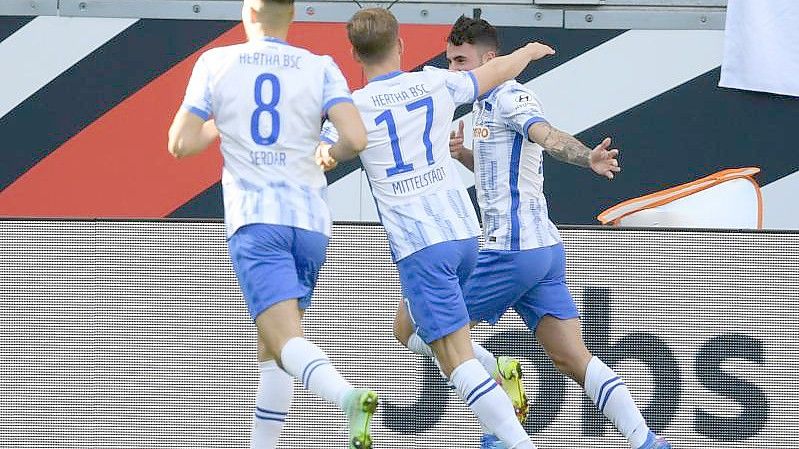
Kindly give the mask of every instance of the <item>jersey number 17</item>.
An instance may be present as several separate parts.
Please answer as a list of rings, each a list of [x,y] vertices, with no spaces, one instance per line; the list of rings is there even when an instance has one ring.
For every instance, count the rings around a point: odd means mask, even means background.
[[[390,177],[395,175],[411,171],[415,168],[412,163],[404,163],[399,143],[395,119],[391,110],[385,110],[375,118],[375,124],[378,126],[385,121],[391,142],[391,146],[394,159],[396,166],[386,169],[387,176]],[[406,110],[409,112],[422,108],[426,108],[425,115],[426,119],[425,128],[422,136],[422,140],[425,146],[428,165],[434,164],[433,151],[433,147],[430,136],[434,115],[433,97],[426,97],[406,105]]]

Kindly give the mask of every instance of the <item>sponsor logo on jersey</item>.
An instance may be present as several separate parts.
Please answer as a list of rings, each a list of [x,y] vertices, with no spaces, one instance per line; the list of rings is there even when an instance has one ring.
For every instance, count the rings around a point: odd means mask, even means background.
[[[474,139],[487,139],[490,137],[491,133],[489,128],[484,126],[475,126],[473,129],[473,135]]]

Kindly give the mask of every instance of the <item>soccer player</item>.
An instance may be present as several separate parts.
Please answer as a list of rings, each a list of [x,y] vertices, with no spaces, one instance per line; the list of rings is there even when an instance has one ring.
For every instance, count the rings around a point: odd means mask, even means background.
[[[549,219],[546,200],[543,193],[543,151],[564,162],[591,169],[599,175],[612,179],[620,169],[616,158],[618,149],[610,149],[611,141],[608,137],[592,150],[570,135],[552,126],[546,119],[540,103],[532,91],[513,79],[484,94],[475,102],[473,110],[474,152],[463,146],[463,121],[450,140],[451,155],[475,173],[477,195],[483,219],[485,246],[479,255],[476,268],[463,291],[473,325],[484,320],[494,325],[509,307],[517,311],[559,370],[580,384],[594,403],[625,437],[633,449],[664,449],[672,447],[667,441],[651,432],[620,376],[589,352],[582,339],[578,311],[565,282],[565,262],[563,246],[558,231]],[[485,21],[462,17],[453,25],[446,52],[451,70],[474,70],[497,57],[498,41],[495,28]],[[413,339],[412,328],[401,311],[395,324],[396,332],[404,342]],[[475,343],[475,351],[486,366],[496,365],[493,356]],[[483,438],[484,448],[493,444],[491,435]],[[407,345],[421,353],[427,353],[417,345]]]
[[[222,179],[225,210],[225,222],[231,259],[250,314],[257,328],[260,377],[251,436],[252,449],[275,448],[294,394],[292,377],[298,379],[306,389],[339,406],[349,419],[350,449],[371,448],[370,422],[378,400],[373,391],[356,389],[339,374],[321,348],[304,338],[300,319],[308,306],[324,258],[331,227],[331,216],[325,200],[326,178],[313,157],[323,113],[338,127],[341,136],[332,151],[352,158],[366,146],[365,128],[353,103],[345,78],[330,57],[316,55],[285,42],[294,13],[293,0],[245,0],[241,14],[248,43],[212,49],[201,55],[194,68],[183,103],[169,131],[169,151],[177,158],[198,154],[220,135],[224,163]]]
[[[512,448],[527,449],[535,447],[517,419],[510,401],[474,356],[469,335],[469,318],[463,299],[461,286],[473,269],[477,256],[479,223],[449,153],[448,136],[452,115],[457,105],[474,101],[479,95],[516,76],[532,61],[553,53],[549,47],[533,43],[469,72],[455,72],[430,68],[421,72],[407,73],[399,71],[403,42],[399,39],[397,19],[385,8],[369,8],[357,12],[346,25],[356,60],[363,66],[369,84],[352,95],[367,127],[368,146],[360,156],[367,173],[398,271],[414,324],[421,338],[431,346],[441,366],[460,396],[477,416],[482,425]],[[318,154],[319,164],[328,169],[343,157],[337,146],[336,128],[325,124],[322,139],[334,144],[332,148],[320,144]]]

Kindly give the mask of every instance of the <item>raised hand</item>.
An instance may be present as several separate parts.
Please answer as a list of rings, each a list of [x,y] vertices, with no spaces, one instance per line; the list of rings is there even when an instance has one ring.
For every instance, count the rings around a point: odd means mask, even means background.
[[[453,158],[460,161],[465,150],[464,143],[464,123],[461,119],[459,122],[457,133],[456,131],[451,131],[449,143],[450,153]]]
[[[619,151],[618,149],[609,149],[611,145],[611,138],[607,137],[598,145],[594,149],[590,151],[589,160],[590,168],[596,173],[609,179],[613,179],[615,175],[614,174],[621,171],[617,158]]]
[[[525,45],[525,50],[529,53],[531,61],[535,61],[543,58],[547,56],[555,54],[555,50],[548,46],[544,44],[537,42],[532,42]]]

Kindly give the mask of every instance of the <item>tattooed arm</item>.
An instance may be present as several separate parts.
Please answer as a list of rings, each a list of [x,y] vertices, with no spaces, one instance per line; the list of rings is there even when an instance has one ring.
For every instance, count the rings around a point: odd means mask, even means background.
[[[560,161],[587,168],[590,166],[590,149],[584,145],[574,137],[566,133],[555,128],[546,122],[539,122],[530,127],[529,132],[529,138],[540,145],[551,155]]]
[[[570,134],[557,129],[546,122],[537,122],[528,129],[529,139],[539,144],[553,157],[563,162],[591,169],[598,174],[613,180],[614,173],[621,171],[616,158],[618,154],[618,149],[610,149],[611,139],[607,138],[595,148],[591,150]]]

